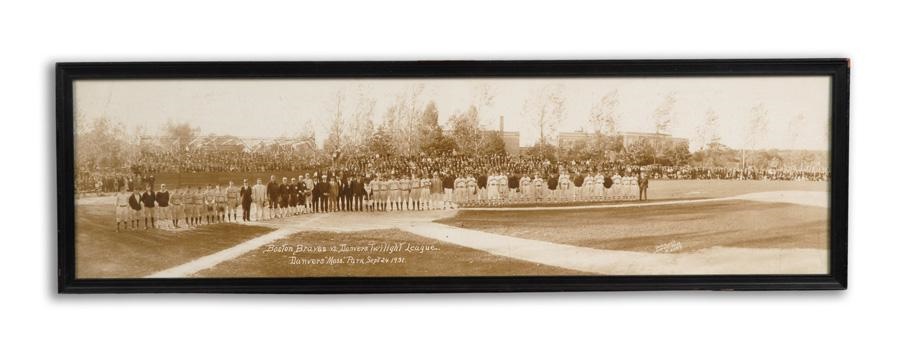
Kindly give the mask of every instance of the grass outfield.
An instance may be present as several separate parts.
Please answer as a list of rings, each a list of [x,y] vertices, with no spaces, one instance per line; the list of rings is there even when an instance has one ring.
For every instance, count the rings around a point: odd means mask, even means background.
[[[185,232],[173,232],[162,230],[115,232],[114,214],[112,204],[78,204],[76,208],[76,242],[75,249],[77,278],[127,278],[142,277],[233,246],[246,240],[272,231],[270,228],[232,224],[219,224],[204,226]]]
[[[383,276],[482,276],[515,275],[577,275],[586,273],[492,255],[485,252],[449,244],[397,230],[372,230],[367,231],[344,233],[322,232],[306,232],[298,233],[275,242],[272,248],[288,248],[295,250],[302,245],[303,251],[297,253],[272,251],[265,252],[271,248],[265,246],[235,259],[197,273],[201,277],[313,277],[358,276],[362,277]],[[344,245],[348,251],[336,252],[329,247]],[[389,249],[391,245],[395,246],[395,253],[372,248]],[[355,263],[355,259],[365,262],[373,259],[372,263]],[[391,263],[400,260],[394,258],[403,258],[401,263]]]
[[[653,252],[659,251],[687,252],[716,246],[754,248],[803,248],[828,249],[828,210],[824,208],[782,203],[771,203],[734,200],[711,202],[626,208],[590,209],[566,211],[486,212],[461,211],[455,217],[437,221],[459,227],[524,238],[602,249]]]
[[[784,181],[744,181],[722,180],[651,180],[648,192],[650,199],[701,198],[723,197],[739,195],[747,193],[780,190],[813,191],[828,191],[828,182]],[[206,173],[156,174],[156,185],[166,183],[169,188],[213,184],[227,185],[228,181],[234,181],[236,186],[240,186],[243,179],[248,179],[251,185],[260,177],[266,184],[272,174],[280,181],[282,177],[294,177],[308,173],[297,171],[276,171],[274,172],[226,172]]]
[[[758,192],[781,191],[829,191],[829,182],[785,181],[744,181],[722,180],[661,180],[659,181],[650,181],[648,192],[648,200],[661,200],[707,198],[718,198],[729,197]]]

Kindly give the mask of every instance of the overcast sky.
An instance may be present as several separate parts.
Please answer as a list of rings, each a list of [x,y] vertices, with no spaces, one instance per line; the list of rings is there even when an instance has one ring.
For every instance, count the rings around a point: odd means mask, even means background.
[[[760,147],[825,150],[829,149],[830,85],[828,77],[695,77],[687,78],[428,79],[302,80],[295,79],[265,80],[80,80],[75,82],[75,110],[78,117],[87,120],[103,116],[124,124],[130,131],[141,125],[150,135],[157,134],[167,121],[188,122],[201,129],[204,134],[230,134],[245,137],[273,137],[298,134],[308,121],[314,124],[319,142],[323,140],[334,112],[337,94],[344,94],[343,112],[351,115],[361,95],[375,99],[375,124],[381,123],[382,115],[398,96],[422,85],[421,105],[433,100],[439,111],[441,124],[445,124],[450,114],[463,111],[476,102],[486,88],[495,97],[492,104],[481,107],[482,120],[486,128],[497,128],[500,115],[504,116],[506,131],[521,131],[521,145],[531,145],[537,137],[538,129],[524,114],[524,105],[534,93],[548,86],[558,88],[565,101],[565,116],[559,126],[559,131],[593,130],[589,120],[592,106],[611,91],[618,91],[619,129],[623,131],[655,132],[653,113],[669,93],[675,96],[671,134],[692,139],[691,149],[697,149],[696,134],[708,111],[712,110],[719,114],[719,133],[724,144],[738,148],[745,147],[752,106],[762,103],[768,111],[768,132]],[[789,125],[800,113],[805,117],[799,137],[790,135]]]

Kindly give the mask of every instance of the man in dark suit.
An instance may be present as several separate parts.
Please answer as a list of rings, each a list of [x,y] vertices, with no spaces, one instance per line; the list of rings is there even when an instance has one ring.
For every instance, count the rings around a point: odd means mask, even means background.
[[[340,192],[342,210],[347,211],[352,211],[352,202],[351,202],[353,194],[352,187],[352,180],[353,176],[348,177],[343,177],[341,181],[340,188],[341,194]]]
[[[320,203],[319,208],[321,212],[328,212],[329,209],[328,204],[329,206],[328,199],[329,199],[330,187],[328,182],[328,178],[326,175],[322,175],[322,177],[319,183],[319,189],[320,197],[319,199]]]
[[[339,210],[338,203],[340,192],[340,184],[336,178],[332,177],[328,183],[328,208],[333,212]]]
[[[317,174],[313,178],[313,184],[311,189],[310,187],[312,206],[313,212],[318,213],[320,210],[320,199],[322,195],[321,189],[320,180]]]
[[[364,184],[362,178],[358,178],[357,176],[351,176],[350,185],[350,191],[352,198],[352,210],[357,211],[363,211],[363,199],[366,193],[365,192]]]
[[[639,196],[639,200],[644,201],[642,200],[647,200],[647,191],[649,184],[649,177],[643,170],[638,173]]]
[[[250,211],[251,205],[253,201],[252,194],[252,189],[248,184],[248,180],[244,178],[242,187],[240,189],[239,195],[242,208],[242,218],[245,222],[250,220]]]

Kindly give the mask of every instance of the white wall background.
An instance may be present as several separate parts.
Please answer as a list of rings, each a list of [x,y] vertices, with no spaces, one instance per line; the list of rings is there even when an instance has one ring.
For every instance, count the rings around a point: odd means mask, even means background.
[[[147,1],[129,5],[119,1],[7,2],[0,13],[0,36],[3,52],[0,81],[3,127],[4,192],[0,198],[4,232],[1,237],[0,358],[79,354],[74,357],[306,357],[310,356],[507,357],[583,354],[593,357],[890,357],[896,349],[898,311],[897,264],[900,248],[897,228],[896,154],[898,57],[896,11],[847,1],[820,1],[802,5],[760,0],[738,4],[715,1],[658,1],[642,4],[624,1],[586,6],[560,1],[492,5],[482,1],[445,1],[433,6],[418,2],[299,3]],[[356,296],[162,295],[59,296],[55,294],[55,185],[52,68],[53,61],[164,60],[567,59],[616,58],[686,58],[785,57],[849,57],[853,59],[850,218],[850,290],[843,292],[721,293],[716,292]]]

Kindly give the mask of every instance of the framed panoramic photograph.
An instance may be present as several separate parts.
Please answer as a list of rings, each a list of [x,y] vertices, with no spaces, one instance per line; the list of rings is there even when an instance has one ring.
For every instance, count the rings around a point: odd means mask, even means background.
[[[58,194],[58,289],[64,293],[184,292],[297,293],[363,293],[632,290],[814,290],[847,288],[847,248],[849,59],[758,59],[748,60],[316,62],[58,63],[56,75]]]

